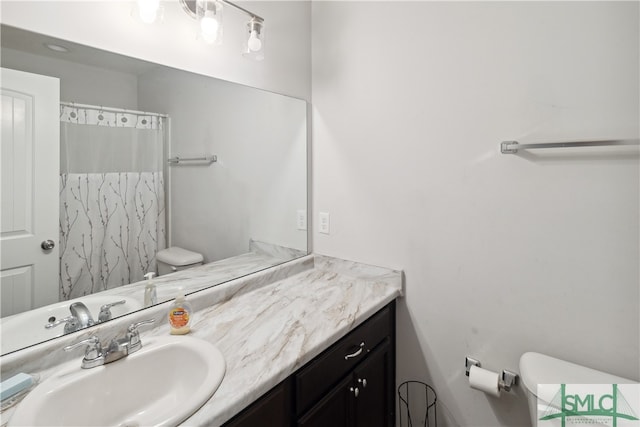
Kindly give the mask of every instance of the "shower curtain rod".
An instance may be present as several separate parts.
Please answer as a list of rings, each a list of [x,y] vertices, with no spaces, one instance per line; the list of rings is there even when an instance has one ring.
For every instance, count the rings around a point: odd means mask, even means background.
[[[124,109],[112,107],[107,107],[85,104],[70,102],[60,102],[60,105],[62,105],[74,108],[82,108],[95,110],[100,111],[105,111],[119,113],[123,113],[139,115],[151,116],[155,116],[164,118],[168,118],[170,116],[168,114],[164,114],[149,112],[134,110]]]

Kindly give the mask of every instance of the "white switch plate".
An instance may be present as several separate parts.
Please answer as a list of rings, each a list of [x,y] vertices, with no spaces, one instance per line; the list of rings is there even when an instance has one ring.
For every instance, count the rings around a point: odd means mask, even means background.
[[[330,234],[330,214],[327,212],[319,212],[319,232],[325,234]]]
[[[306,230],[307,228],[307,221],[306,210],[298,210],[296,216],[296,225],[298,230]]]

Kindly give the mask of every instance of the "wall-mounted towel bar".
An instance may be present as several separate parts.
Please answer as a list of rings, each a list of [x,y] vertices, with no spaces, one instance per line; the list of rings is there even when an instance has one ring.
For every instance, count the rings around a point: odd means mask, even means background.
[[[502,154],[511,154],[516,153],[521,149],[565,148],[580,147],[616,146],[629,145],[639,145],[640,143],[638,139],[630,139],[626,140],[610,140],[588,141],[553,142],[551,143],[529,143],[521,144],[516,141],[505,141],[501,143],[501,150]]]
[[[188,158],[184,158],[177,156],[168,159],[167,162],[171,165],[209,165],[217,161],[217,155],[208,155],[210,156],[194,157]]]

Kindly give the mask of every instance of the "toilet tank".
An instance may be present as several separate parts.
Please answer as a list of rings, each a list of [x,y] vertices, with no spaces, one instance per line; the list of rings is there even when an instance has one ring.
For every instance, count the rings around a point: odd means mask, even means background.
[[[159,251],[156,256],[158,267],[158,275],[163,275],[202,265],[203,263],[203,255],[199,253],[194,252],[178,247],[172,247]]]
[[[557,389],[543,390],[538,390],[538,384],[637,384],[631,380],[579,365],[539,353],[527,352],[521,356],[519,366],[520,370],[521,382],[525,389],[527,396],[530,415],[533,427],[537,425],[538,405],[544,405],[543,411],[550,405]]]

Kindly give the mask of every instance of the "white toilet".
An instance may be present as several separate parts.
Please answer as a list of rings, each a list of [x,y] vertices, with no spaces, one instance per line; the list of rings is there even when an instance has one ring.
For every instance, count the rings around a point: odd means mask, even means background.
[[[544,406],[540,409],[543,411],[550,406],[554,396],[557,392],[557,388],[551,389],[538,388],[538,384],[637,384],[634,381],[599,371],[538,353],[528,352],[521,356],[519,365],[521,381],[527,394],[529,410],[532,426],[538,426],[538,405]]]
[[[156,258],[158,265],[158,275],[163,275],[202,265],[204,259],[202,254],[194,252],[178,247],[173,246],[169,248],[161,250],[156,254]]]

